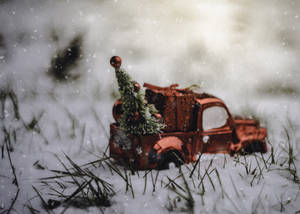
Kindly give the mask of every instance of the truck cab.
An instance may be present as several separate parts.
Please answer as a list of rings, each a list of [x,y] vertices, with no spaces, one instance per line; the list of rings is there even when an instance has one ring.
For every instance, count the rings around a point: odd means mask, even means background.
[[[198,112],[197,125],[198,131],[202,132],[201,133],[201,138],[203,145],[201,152],[205,153],[225,153],[230,150],[231,142],[236,141],[234,138],[234,123],[230,113],[227,108],[225,104],[219,99],[215,98],[207,98],[205,99],[197,99],[197,103],[199,103],[201,107]]]
[[[163,169],[168,168],[170,163],[178,166],[184,163],[196,162],[198,153],[226,153],[231,155],[238,153],[267,152],[267,148],[265,140],[267,134],[266,129],[259,126],[259,122],[255,120],[238,117],[233,117],[227,107],[222,100],[214,96],[204,93],[196,93],[188,89],[177,89],[177,85],[172,85],[168,87],[160,87],[145,83],[147,101],[155,106],[159,113],[162,122],[166,125],[161,134],[155,135],[136,136],[124,134],[118,124],[118,119],[122,113],[120,110],[122,104],[118,99],[113,108],[113,115],[116,121],[110,127],[110,156],[119,161],[138,169],[149,169],[154,168]]]

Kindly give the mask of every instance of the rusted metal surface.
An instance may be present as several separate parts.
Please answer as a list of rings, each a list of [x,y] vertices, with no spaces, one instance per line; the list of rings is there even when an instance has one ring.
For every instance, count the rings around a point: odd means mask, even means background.
[[[113,115],[116,121],[116,123],[110,125],[110,156],[117,160],[137,169],[163,168],[167,166],[165,162],[170,161],[176,162],[175,158],[179,159],[185,163],[196,161],[198,153],[227,153],[232,155],[238,153],[267,152],[267,147],[265,141],[267,134],[266,128],[260,127],[259,122],[254,120],[237,117],[233,118],[227,107],[222,100],[214,96],[204,93],[203,94],[195,93],[188,89],[177,89],[178,85],[172,85],[168,87],[160,87],[145,83],[146,91],[146,98],[148,102],[154,104],[158,111],[162,120],[166,125],[161,134],[150,136],[137,136],[127,135],[120,130],[118,122],[121,112],[119,111],[121,103],[117,100],[113,108]],[[207,119],[205,114],[216,116],[209,112],[214,108],[224,115],[223,122],[214,127],[207,128],[205,122]],[[213,119],[210,123],[214,123]]]

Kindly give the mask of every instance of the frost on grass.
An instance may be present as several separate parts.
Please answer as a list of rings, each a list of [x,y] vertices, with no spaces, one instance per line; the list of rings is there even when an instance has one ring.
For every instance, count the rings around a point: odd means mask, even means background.
[[[54,209],[60,206],[63,206],[67,208],[71,206],[83,209],[94,206],[101,207],[107,207],[111,206],[111,198],[115,193],[111,184],[108,182],[102,179],[100,174],[98,173],[95,174],[95,168],[100,167],[102,160],[94,161],[83,166],[78,165],[66,155],[65,156],[66,158],[71,166],[72,167],[67,167],[63,162],[59,160],[64,169],[62,170],[50,170],[54,175],[40,179],[44,189],[48,189],[47,191],[49,196],[54,199],[49,199],[46,201],[35,187],[34,188],[41,200],[42,204],[44,208],[49,210]]]
[[[134,171],[129,168],[118,165],[104,154],[99,156],[94,156],[94,160],[78,166],[70,157],[65,156],[65,160],[72,166],[67,168],[64,163],[59,161],[64,170],[50,170],[55,175],[41,179],[40,190],[44,195],[41,201],[47,209],[71,209],[75,207],[84,208],[97,205],[103,212],[112,212],[139,213],[142,208],[144,213],[152,213],[153,209],[160,213],[176,212],[185,213],[196,213],[200,211],[206,213],[215,213],[227,211],[233,213],[287,213],[299,211],[298,198],[300,188],[297,156],[298,151],[293,125],[287,123],[282,129],[278,137],[281,137],[281,143],[277,142],[268,145],[270,150],[267,154],[258,153],[246,156],[237,155],[233,158],[227,155],[217,154],[218,155],[201,154],[195,163],[168,170],[160,170]],[[109,192],[105,193],[107,204],[101,203],[96,195],[101,196],[105,190]],[[101,182],[102,186],[96,183],[88,182]],[[132,210],[132,207],[137,207],[137,210]],[[83,204],[79,203],[79,198]]]
[[[38,211],[83,213],[81,212],[128,213],[151,213],[155,212],[160,213],[178,212],[185,213],[215,213],[227,211],[233,213],[291,213],[299,210],[299,162],[298,157],[299,149],[297,145],[299,138],[294,120],[289,120],[283,125],[276,123],[271,123],[273,119],[268,117],[269,142],[268,146],[269,152],[265,154],[257,153],[253,155],[231,157],[227,155],[215,155],[201,154],[197,162],[168,170],[133,171],[132,169],[117,165],[113,160],[107,157],[108,133],[109,122],[99,115],[111,110],[111,105],[99,106],[80,105],[76,100],[63,101],[64,108],[60,102],[49,99],[47,104],[39,106],[46,112],[40,115],[37,111],[30,116],[24,116],[24,108],[29,108],[15,95],[2,95],[5,115],[2,125],[1,134],[4,144],[1,144],[3,153],[0,173],[2,181],[6,186],[0,200],[4,202],[3,210],[21,210],[27,213]],[[18,180],[19,189],[13,183]],[[13,109],[18,109],[18,118]],[[47,139],[48,144],[44,143],[43,139]],[[248,109],[253,114],[254,110]]]

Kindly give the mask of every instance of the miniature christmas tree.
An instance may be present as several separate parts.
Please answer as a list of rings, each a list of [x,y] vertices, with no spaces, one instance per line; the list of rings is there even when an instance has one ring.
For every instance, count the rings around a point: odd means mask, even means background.
[[[120,95],[121,95],[122,109],[122,113],[119,121],[121,129],[128,134],[141,135],[147,135],[158,134],[164,126],[155,115],[157,115],[157,112],[154,106],[147,103],[138,83],[134,82],[128,74],[124,69],[120,68],[121,64],[121,58],[117,56],[113,56],[110,61],[111,65],[115,68],[115,72],[118,83]]]

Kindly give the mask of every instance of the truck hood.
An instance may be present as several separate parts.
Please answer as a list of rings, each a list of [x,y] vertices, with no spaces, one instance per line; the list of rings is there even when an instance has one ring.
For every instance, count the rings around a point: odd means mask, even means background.
[[[234,120],[236,128],[235,128],[238,139],[243,142],[246,141],[264,141],[265,137],[267,136],[267,132],[265,128],[260,127],[260,125],[258,121],[253,119],[246,119],[239,117],[235,117]]]

